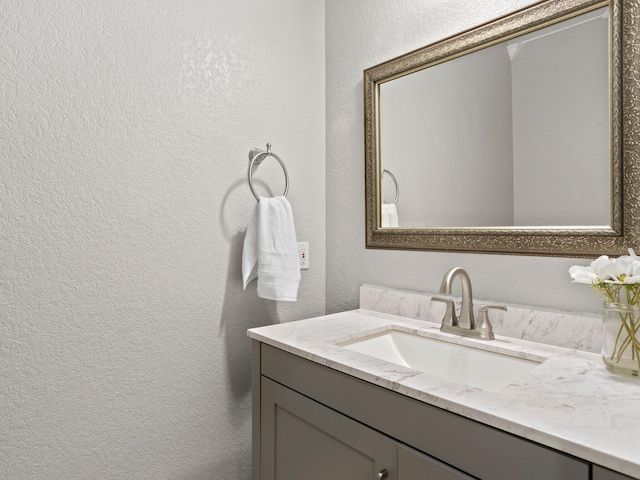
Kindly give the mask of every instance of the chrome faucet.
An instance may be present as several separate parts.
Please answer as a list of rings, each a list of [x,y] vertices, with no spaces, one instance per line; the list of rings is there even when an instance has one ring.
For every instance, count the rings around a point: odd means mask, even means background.
[[[455,305],[453,299],[440,297],[432,297],[433,301],[444,302],[447,306],[440,330],[447,333],[452,333],[484,340],[490,340],[494,339],[493,329],[488,316],[488,309],[493,308],[507,311],[505,306],[497,305],[482,305],[479,310],[478,322],[475,321],[473,311],[473,304],[471,280],[467,272],[458,266],[449,270],[445,275],[441,284],[439,293],[445,295],[451,295],[454,280],[459,276],[462,286],[462,304],[459,317],[456,316]]]

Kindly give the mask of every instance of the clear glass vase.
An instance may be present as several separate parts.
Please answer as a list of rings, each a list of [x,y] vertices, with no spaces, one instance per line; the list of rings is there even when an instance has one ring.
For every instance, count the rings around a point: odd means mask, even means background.
[[[629,376],[640,376],[640,307],[636,305],[605,303],[603,317],[602,340],[602,357],[607,369],[614,373]]]

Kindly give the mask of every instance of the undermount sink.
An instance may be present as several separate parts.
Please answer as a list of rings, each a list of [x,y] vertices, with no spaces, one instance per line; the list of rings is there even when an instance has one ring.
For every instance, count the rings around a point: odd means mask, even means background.
[[[395,330],[389,330],[382,332],[339,343],[337,345],[353,351],[440,377],[455,382],[475,387],[492,392],[497,392],[520,378],[543,362],[545,358],[525,359],[499,352],[489,351]]]

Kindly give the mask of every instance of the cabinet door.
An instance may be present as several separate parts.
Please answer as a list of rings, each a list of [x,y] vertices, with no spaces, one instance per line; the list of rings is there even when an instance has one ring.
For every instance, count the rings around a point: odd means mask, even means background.
[[[599,466],[594,464],[593,469],[593,480],[632,480],[632,477],[627,476]]]
[[[355,421],[262,376],[261,403],[261,441],[260,460],[261,480],[376,480],[382,478],[397,480],[396,456],[397,442]],[[384,470],[388,471],[387,476],[381,475]]]
[[[399,445],[398,450],[398,480],[422,480],[426,479],[441,480],[472,480],[476,479],[439,461],[429,456],[403,445]]]

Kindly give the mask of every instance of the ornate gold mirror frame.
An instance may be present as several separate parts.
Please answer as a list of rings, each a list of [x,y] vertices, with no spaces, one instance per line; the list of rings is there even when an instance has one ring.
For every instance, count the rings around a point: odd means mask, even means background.
[[[579,257],[593,257],[603,254],[616,255],[626,253],[629,247],[637,247],[639,238],[640,204],[640,80],[640,4],[632,0],[613,0],[609,2],[598,0],[547,0],[481,26],[454,36],[365,70],[364,75],[365,117],[365,182],[366,248],[373,248],[552,256]],[[603,6],[610,7],[611,137],[611,227],[588,228],[490,227],[397,228],[381,228],[381,175],[379,121],[379,86],[386,81],[503,41]]]

